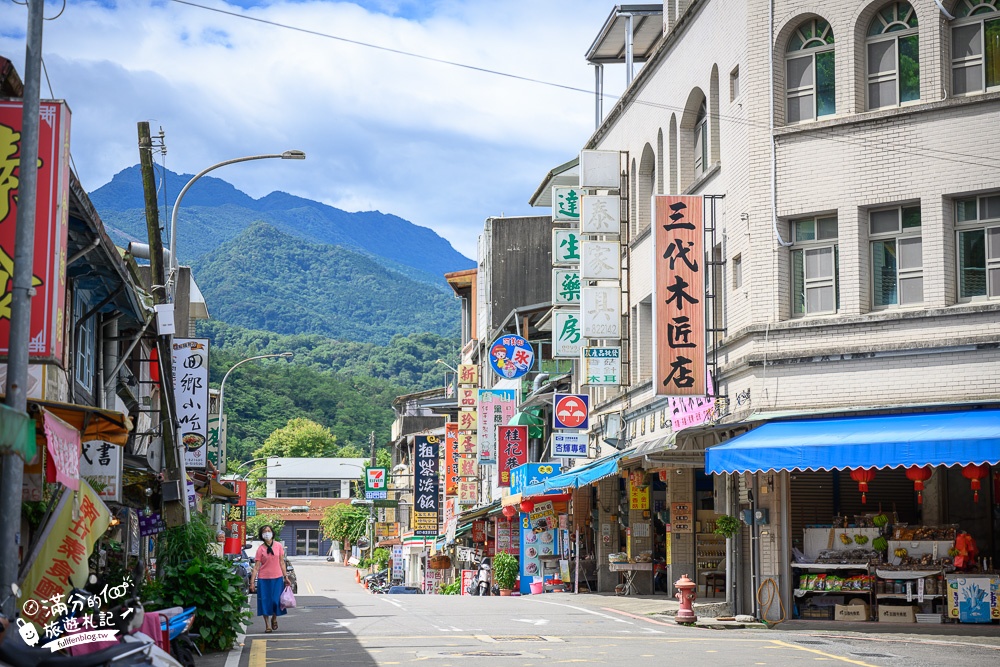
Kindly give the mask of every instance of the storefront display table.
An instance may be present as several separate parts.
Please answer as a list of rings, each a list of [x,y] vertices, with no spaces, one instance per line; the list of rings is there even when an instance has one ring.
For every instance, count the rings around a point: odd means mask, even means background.
[[[609,564],[609,571],[622,573],[624,588],[624,595],[629,595],[636,594],[635,583],[635,578],[638,572],[649,572],[652,576],[653,567],[652,563],[613,563]]]
[[[837,573],[838,577],[848,578],[855,575],[869,577],[869,586],[871,582],[868,563],[803,563],[793,562],[790,567],[798,573],[799,585],[792,591],[795,598],[807,599],[810,601],[802,603],[800,611],[802,618],[817,618],[834,620],[834,609],[846,605],[852,598],[866,603],[867,615],[870,611],[873,593],[872,588],[854,589],[841,587],[830,589],[823,588],[815,589],[802,587],[803,579],[815,574]]]

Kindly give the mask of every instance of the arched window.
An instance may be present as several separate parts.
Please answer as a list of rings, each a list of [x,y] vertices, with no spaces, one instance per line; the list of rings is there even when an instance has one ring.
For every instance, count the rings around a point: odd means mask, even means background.
[[[694,131],[694,161],[695,177],[699,176],[705,172],[709,164],[708,155],[709,140],[708,129],[708,125],[707,102],[703,100],[700,106],[696,117]]]
[[[952,29],[952,90],[954,94],[966,94],[1000,88],[1000,0],[959,0],[954,12],[955,18]]]
[[[790,37],[786,51],[786,120],[790,123],[812,120],[822,116],[834,114],[836,110],[835,97],[835,75],[834,36],[830,26],[824,19],[816,18],[807,21],[799,26]]]
[[[892,106],[920,99],[918,24],[916,13],[908,2],[894,2],[880,10],[868,27],[867,41],[868,108],[873,109]]]

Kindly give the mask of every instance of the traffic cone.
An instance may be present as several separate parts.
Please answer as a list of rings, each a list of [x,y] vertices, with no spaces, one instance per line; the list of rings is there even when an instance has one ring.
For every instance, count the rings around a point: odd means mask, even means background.
[[[356,582],[360,584],[361,582],[360,574],[360,570],[356,569],[355,572],[356,578]]]

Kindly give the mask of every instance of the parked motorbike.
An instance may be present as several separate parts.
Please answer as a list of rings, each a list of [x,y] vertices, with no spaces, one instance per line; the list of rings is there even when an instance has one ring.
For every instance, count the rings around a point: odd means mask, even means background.
[[[477,570],[467,590],[467,594],[475,596],[489,596],[491,593],[491,583],[492,567],[490,558],[484,557],[478,566]],[[499,594],[498,589],[494,595]]]
[[[191,607],[184,609],[178,607],[158,611],[161,620],[160,624],[161,632],[168,632],[171,654],[186,667],[195,667],[194,654],[203,655],[190,637],[198,635],[190,632],[196,618],[197,608]]]

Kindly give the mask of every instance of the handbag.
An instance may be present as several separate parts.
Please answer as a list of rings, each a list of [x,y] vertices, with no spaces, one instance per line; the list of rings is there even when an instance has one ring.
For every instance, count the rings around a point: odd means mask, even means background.
[[[283,590],[279,599],[279,603],[282,609],[295,608],[296,606],[296,602],[291,585],[286,585]]]

